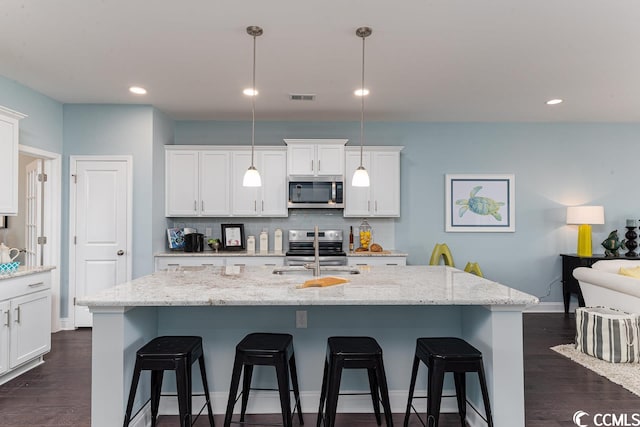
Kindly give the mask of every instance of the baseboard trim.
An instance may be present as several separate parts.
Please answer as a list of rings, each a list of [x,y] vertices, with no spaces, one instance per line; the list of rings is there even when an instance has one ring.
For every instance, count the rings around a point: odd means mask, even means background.
[[[524,312],[529,313],[564,313],[564,302],[541,302],[538,304],[530,305],[525,308]],[[574,312],[577,305],[574,304],[570,304],[569,311],[570,313]]]
[[[60,326],[60,330],[74,330],[76,329],[72,319],[68,318],[61,318],[59,324]]]

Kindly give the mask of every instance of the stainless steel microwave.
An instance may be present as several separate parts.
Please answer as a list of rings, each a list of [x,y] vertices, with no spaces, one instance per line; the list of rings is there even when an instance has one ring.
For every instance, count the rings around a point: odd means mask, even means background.
[[[327,177],[326,179],[322,178],[316,178],[303,180],[293,179],[290,178],[288,182],[288,208],[344,208],[344,183],[342,179],[334,179],[337,177]]]

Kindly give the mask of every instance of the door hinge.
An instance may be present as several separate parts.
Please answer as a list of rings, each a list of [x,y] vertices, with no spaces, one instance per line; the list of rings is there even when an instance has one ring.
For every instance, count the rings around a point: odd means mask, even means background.
[[[37,238],[37,244],[42,245],[47,244],[47,237],[45,236],[41,236]]]
[[[77,184],[77,175],[75,174],[70,175],[72,176],[74,184]]]
[[[47,182],[48,178],[48,175],[45,173],[41,173],[37,175],[37,180],[40,182]]]
[[[74,245],[78,244],[77,243],[77,236],[74,236]]]
[[[73,304],[75,307],[76,303],[76,297],[74,297],[73,300]]]

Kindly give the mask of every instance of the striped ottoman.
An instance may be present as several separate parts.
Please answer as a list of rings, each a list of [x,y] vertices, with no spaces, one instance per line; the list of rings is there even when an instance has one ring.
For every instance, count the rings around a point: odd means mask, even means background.
[[[576,348],[584,353],[612,363],[640,363],[640,358],[639,342],[640,338],[640,316],[604,307],[584,307],[576,309]]]

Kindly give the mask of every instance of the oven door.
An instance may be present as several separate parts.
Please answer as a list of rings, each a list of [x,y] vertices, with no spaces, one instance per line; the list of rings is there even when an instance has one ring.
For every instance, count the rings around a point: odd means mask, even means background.
[[[319,261],[321,266],[347,266],[347,256],[320,256]],[[288,266],[301,266],[310,263],[314,263],[314,256],[308,256],[297,255],[293,256],[285,256],[285,264]]]

